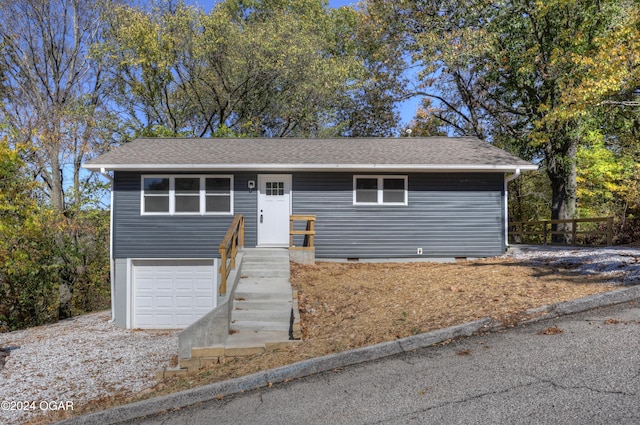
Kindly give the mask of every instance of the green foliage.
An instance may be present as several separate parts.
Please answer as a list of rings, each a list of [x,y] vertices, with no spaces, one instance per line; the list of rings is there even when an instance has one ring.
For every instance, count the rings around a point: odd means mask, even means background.
[[[60,214],[37,198],[38,183],[25,177],[27,168],[21,158],[29,151],[10,148],[4,139],[0,144],[0,332],[47,323],[76,314],[107,307],[109,302],[108,231],[108,213],[103,210],[78,207],[75,213]]]
[[[635,98],[640,86],[639,9],[636,1],[592,0],[586,1],[552,0],[544,1],[522,0],[513,1],[453,0],[430,2],[406,0],[394,4],[394,13],[387,14],[391,29],[403,21],[407,48],[412,52],[414,62],[420,65],[422,86],[415,92],[430,99],[428,114],[418,117],[417,123],[426,123],[429,131],[446,129],[447,134],[474,135],[500,145],[525,158],[541,162],[548,177],[546,185],[552,191],[549,205],[552,218],[568,218],[574,216],[577,200],[583,213],[585,208],[600,209],[614,200],[597,197],[606,191],[619,203],[625,195],[612,175],[618,172],[628,176],[630,158],[638,161],[638,155],[628,153],[631,146],[638,146],[638,114],[627,109],[640,105]],[[593,147],[598,153],[585,153],[595,141],[594,132],[607,144]],[[623,168],[604,170],[615,161]],[[387,3],[381,0],[368,0],[374,4]],[[599,178],[606,179],[601,182],[592,181]]]
[[[623,155],[617,155],[605,145],[604,139],[597,131],[590,134],[593,140],[579,147],[577,155],[578,166],[578,205],[580,217],[590,217],[605,216],[622,213],[624,207],[619,204],[621,200],[628,199],[629,191],[632,187],[634,171],[638,172],[637,167],[630,158]]]
[[[524,173],[519,177],[509,183],[509,197],[508,201],[509,211],[509,221],[527,221],[548,220],[551,201],[551,191],[548,182],[547,177],[543,171],[537,171]]]
[[[59,237],[60,248],[58,252],[61,265],[60,275],[68,291],[61,306],[68,310],[64,311],[61,307],[60,315],[69,317],[84,313],[106,308],[110,305],[108,242],[109,238],[109,212],[105,210],[93,209],[84,209],[77,211],[74,215],[65,217],[63,221],[64,228]]]
[[[397,71],[392,71],[390,58],[381,42],[375,43],[373,34],[364,33],[365,16],[351,8],[330,9],[323,0],[226,0],[215,5],[209,14],[183,3],[159,2],[150,11],[128,6],[114,7],[108,17],[109,29],[103,42],[94,46],[93,54],[109,65],[116,92],[114,100],[125,116],[128,130],[132,137],[149,134],[167,136],[215,136],[226,133],[226,127],[235,135],[278,137],[289,136],[322,136],[388,133],[395,124],[393,92],[400,86],[396,83]]]
[[[0,145],[0,330],[12,330],[18,327],[39,325],[57,318],[58,309],[59,269],[55,256],[55,215],[51,210],[40,206],[33,196],[34,183],[22,177],[24,165],[17,150],[10,149],[5,139]]]

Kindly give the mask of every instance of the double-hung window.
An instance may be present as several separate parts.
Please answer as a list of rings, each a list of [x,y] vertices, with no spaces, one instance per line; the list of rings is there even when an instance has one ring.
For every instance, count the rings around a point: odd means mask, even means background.
[[[175,183],[174,188],[174,205],[175,213],[193,213],[197,214],[201,212],[200,197],[200,177],[177,177],[173,179]]]
[[[168,213],[170,205],[170,179],[166,177],[147,177],[143,179],[143,212],[150,213]]]
[[[407,176],[370,176],[362,175],[360,176],[354,176],[353,201],[354,205],[407,205],[408,199],[407,189],[408,185],[408,180]]]
[[[233,177],[214,175],[199,176],[189,175],[180,176],[144,175],[142,180],[141,213],[145,215],[197,215],[220,214],[233,214]]]

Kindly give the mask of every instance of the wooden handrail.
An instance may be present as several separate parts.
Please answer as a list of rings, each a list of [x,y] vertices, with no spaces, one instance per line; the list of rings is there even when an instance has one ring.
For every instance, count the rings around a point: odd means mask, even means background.
[[[552,220],[525,221],[513,222],[509,222],[509,229],[515,229],[508,232],[509,238],[518,237],[518,242],[524,243],[525,239],[530,236],[541,237],[541,244],[547,245],[549,236],[558,235],[571,235],[572,244],[576,245],[577,241],[576,237],[579,235],[588,235],[595,236],[600,235],[606,237],[606,245],[613,245],[613,217],[602,217],[600,218],[564,219]],[[578,230],[578,223],[606,223],[606,230],[588,230],[582,231]],[[554,224],[571,224],[571,230],[552,230]]]
[[[231,270],[235,268],[235,261],[238,247],[242,248],[244,245],[244,219],[243,215],[235,215],[234,219],[231,224],[229,229],[219,246],[219,251],[221,259],[219,271],[221,278],[219,289],[219,295],[225,296],[226,294],[227,279]]]
[[[290,240],[289,249],[304,250],[309,250],[314,249],[315,226],[316,216],[314,215],[290,215]],[[304,235],[304,241],[302,246],[294,246],[294,235]],[[305,230],[299,230],[295,229],[295,221],[305,221],[307,222]]]

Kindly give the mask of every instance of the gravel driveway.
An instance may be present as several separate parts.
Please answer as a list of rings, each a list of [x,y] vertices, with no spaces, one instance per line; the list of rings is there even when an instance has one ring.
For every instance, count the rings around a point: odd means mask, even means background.
[[[0,347],[21,347],[11,350],[0,373],[0,424],[16,424],[24,422],[48,409],[82,405],[117,393],[127,396],[141,393],[155,385],[154,372],[170,365],[172,359],[177,353],[177,331],[147,331],[119,329],[109,323],[109,312],[102,312],[78,317],[50,325],[0,335]],[[640,248],[561,249],[553,248],[523,247],[512,251],[509,255],[527,261],[557,264],[563,267],[569,267],[580,273],[603,275],[603,281],[621,284],[640,284]]]
[[[63,407],[80,406],[94,400],[110,396],[115,393],[137,394],[156,384],[155,372],[170,364],[172,357],[177,354],[178,347],[177,340],[178,331],[147,331],[119,329],[109,323],[110,312],[100,312],[62,321],[58,323],[0,335],[0,347],[21,347],[11,351],[0,374],[0,425],[21,423],[45,411]]]

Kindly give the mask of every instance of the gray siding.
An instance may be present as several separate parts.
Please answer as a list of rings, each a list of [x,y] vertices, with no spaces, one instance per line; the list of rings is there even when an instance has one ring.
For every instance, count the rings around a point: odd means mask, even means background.
[[[116,172],[114,184],[114,258],[208,258],[219,257],[218,246],[233,220],[233,216],[142,216],[140,212],[141,180],[141,172]],[[255,216],[257,198],[254,192],[250,194],[247,188],[247,180],[256,179],[256,174],[239,173],[234,176],[234,214],[245,214],[247,237],[255,243]],[[154,174],[152,171],[143,174]]]
[[[353,173],[294,173],[292,185],[293,214],[316,214],[316,257],[321,258],[372,258],[417,257],[417,248],[423,248],[423,257],[477,257],[499,255],[504,251],[504,212],[503,175],[499,173],[442,174],[436,173],[409,174],[409,206],[353,206]],[[218,256],[218,246],[232,220],[232,216],[140,216],[140,172],[117,172],[115,176],[114,211],[114,258],[209,258]],[[236,173],[234,179],[234,213],[245,215],[245,246],[256,246],[257,190],[248,191],[247,180],[257,180],[257,173]]]
[[[372,258],[417,257],[417,248],[423,248],[423,257],[469,257],[499,255],[504,251],[503,213],[503,175],[498,173],[454,174],[408,174],[409,197],[407,206],[353,206],[353,177],[351,173],[308,174],[293,175],[293,214],[316,214],[316,258]]]

